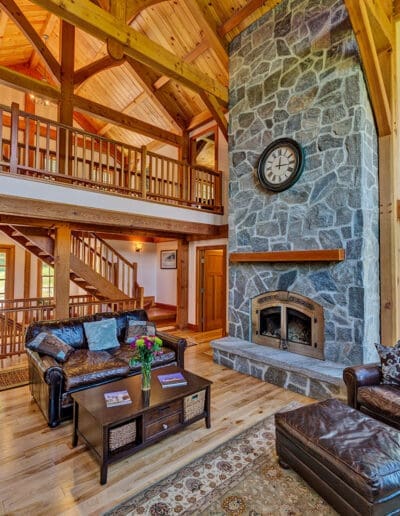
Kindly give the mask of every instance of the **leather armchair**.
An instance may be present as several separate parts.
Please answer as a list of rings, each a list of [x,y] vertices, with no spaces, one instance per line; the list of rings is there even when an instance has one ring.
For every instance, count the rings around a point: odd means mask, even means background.
[[[348,405],[361,411],[371,416],[400,430],[400,387],[395,385],[382,384],[382,373],[380,364],[364,364],[366,365],[351,366],[344,369],[343,377],[347,390],[347,395]]]

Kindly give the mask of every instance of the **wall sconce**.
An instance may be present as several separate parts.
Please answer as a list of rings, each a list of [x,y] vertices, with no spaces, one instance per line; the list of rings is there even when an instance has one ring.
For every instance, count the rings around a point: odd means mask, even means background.
[[[143,244],[140,242],[136,242],[135,245],[135,251],[137,252],[141,252],[143,247]]]

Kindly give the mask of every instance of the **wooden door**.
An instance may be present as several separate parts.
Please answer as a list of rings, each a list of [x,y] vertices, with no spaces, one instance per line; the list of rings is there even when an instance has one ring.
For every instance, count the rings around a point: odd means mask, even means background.
[[[220,247],[198,248],[198,276],[199,280],[198,299],[198,325],[200,331],[207,331],[222,328],[225,333],[226,321],[226,249],[224,245]]]

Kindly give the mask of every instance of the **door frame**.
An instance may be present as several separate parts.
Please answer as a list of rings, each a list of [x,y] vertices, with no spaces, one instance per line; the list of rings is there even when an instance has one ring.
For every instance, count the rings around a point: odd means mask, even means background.
[[[204,328],[203,307],[201,290],[203,282],[202,281],[202,276],[204,273],[204,267],[201,261],[203,256],[201,255],[207,250],[222,250],[224,267],[224,277],[223,314],[224,314],[223,318],[222,335],[226,336],[227,313],[226,315],[227,305],[227,244],[219,244],[221,245],[202,246],[196,247],[196,323],[197,331],[205,331]]]

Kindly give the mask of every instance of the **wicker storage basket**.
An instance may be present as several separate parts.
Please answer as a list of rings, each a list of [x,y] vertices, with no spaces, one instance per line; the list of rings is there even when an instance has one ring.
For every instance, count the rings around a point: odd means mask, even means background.
[[[205,409],[205,389],[192,395],[184,397],[184,421],[187,421],[203,413]]]
[[[134,444],[136,437],[136,420],[132,421],[115,428],[110,429],[109,434],[109,450],[114,451],[128,444]]]

